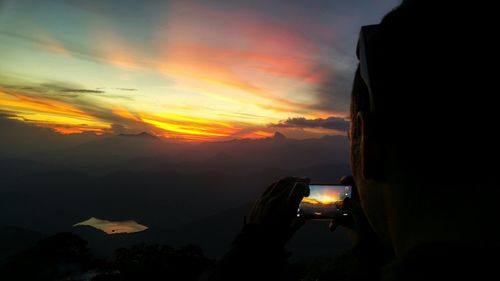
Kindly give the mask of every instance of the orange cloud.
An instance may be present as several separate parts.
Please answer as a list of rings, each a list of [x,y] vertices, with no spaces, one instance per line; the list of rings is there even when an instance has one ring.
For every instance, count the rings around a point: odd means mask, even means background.
[[[167,18],[167,29],[157,69],[170,77],[184,77],[205,82],[217,87],[230,91],[234,89],[247,94],[248,101],[264,109],[270,109],[276,112],[310,111],[313,104],[308,104],[292,95],[290,91],[298,84],[313,86],[319,84],[324,75],[313,70],[317,67],[316,46],[302,34],[274,21],[252,13],[242,14],[233,14],[226,11],[218,11],[204,5],[191,2],[175,2],[170,8],[171,13]],[[212,32],[219,24],[221,28],[216,33]],[[232,96],[226,90],[226,96]],[[259,99],[251,101],[253,96]]]
[[[268,138],[273,136],[274,135],[273,133],[259,130],[255,131],[253,131],[249,133],[243,134],[239,136],[238,137],[238,138],[243,139],[255,139]]]
[[[168,138],[181,138],[193,141],[204,141],[218,139],[232,135],[238,129],[228,123],[215,120],[211,120],[191,117],[168,113],[148,114],[143,113],[140,117],[143,122],[162,130],[158,134]]]
[[[215,125],[227,128],[232,129],[235,127],[227,122],[223,122],[192,117],[179,115],[178,114],[168,113],[158,113],[154,115],[162,118],[165,119],[195,123],[209,125]]]
[[[91,132],[96,134],[99,135],[103,134],[103,129],[93,128],[84,127],[72,126],[72,127],[56,125],[52,124],[38,124],[38,126],[51,129],[58,133],[65,135],[70,134],[76,134],[86,132]]]
[[[130,43],[121,37],[119,33],[112,29],[107,25],[102,24],[96,26],[94,22],[89,25],[90,33],[94,38],[97,52],[97,59],[102,62],[127,70],[139,69],[141,66],[138,60],[136,49],[132,47]]]
[[[60,134],[70,134],[86,132],[92,132],[99,134],[109,131],[111,124],[115,123],[113,115],[120,118],[122,124],[131,129],[151,129],[155,134],[169,138],[181,139],[189,141],[204,141],[227,138],[243,128],[225,121],[176,114],[167,112],[161,113],[133,113],[122,107],[117,107],[110,110],[109,120],[102,120],[76,107],[61,100],[52,99],[47,97],[33,96],[29,94],[7,91],[0,91],[0,109],[15,112],[17,119],[33,123],[41,127],[49,128]],[[269,133],[261,131],[256,131],[243,137],[251,138],[268,137]]]
[[[163,63],[160,67],[166,74],[180,74],[198,77],[215,78],[227,78],[223,80],[233,81],[238,86],[245,83],[245,88],[251,82],[243,83],[241,81],[250,80],[254,80],[255,77],[249,76],[253,73],[258,73],[280,77],[297,79],[312,83],[318,83],[318,77],[311,78],[310,74],[315,65],[314,61],[310,59],[302,57],[302,58],[292,55],[287,56],[284,49],[281,54],[275,50],[272,52],[264,50],[242,50],[219,47],[186,45],[178,43],[178,45],[168,46],[162,59]],[[259,89],[260,87],[253,86],[251,90]]]
[[[58,100],[41,97],[32,97],[28,95],[16,92],[0,91],[0,109],[15,112],[19,119],[36,124],[38,126],[50,128],[59,133],[66,134],[88,132],[102,133],[105,129],[109,127],[109,124],[71,105]]]
[[[140,121],[140,119],[129,111],[123,108],[114,108],[116,109],[111,109],[111,112],[120,117],[126,119],[134,121]]]
[[[248,66],[255,63],[252,58],[261,58],[264,66],[267,60],[273,63],[285,62],[286,58],[282,60],[255,53],[249,53],[221,48],[213,48],[180,46],[172,49],[164,59],[161,59],[166,62],[159,66],[159,71],[171,77],[180,76],[199,81],[205,82],[216,87],[221,87],[229,90],[234,89],[247,94],[248,101],[262,108],[272,110],[278,112],[289,112],[306,111],[310,106],[306,104],[293,101],[293,99],[289,98],[279,97],[284,93],[274,93],[273,91],[266,89],[268,85],[260,81],[265,78],[254,75],[260,66],[250,67]],[[294,66],[287,64],[282,65],[275,65],[273,69],[274,73],[281,73],[283,77],[291,78],[294,76],[299,77],[308,71],[308,67]],[[210,94],[205,91],[198,93],[207,95],[233,104],[234,98],[229,97],[218,94]],[[257,97],[261,100],[257,103],[252,97]],[[292,70],[299,67],[301,70]]]
[[[72,57],[71,52],[67,49],[66,49],[62,43],[58,41],[51,35],[47,32],[46,32],[39,30],[39,34],[41,35],[40,39],[43,46],[44,47],[50,51],[62,56],[68,58]]]
[[[41,112],[52,113],[71,116],[83,119],[94,119],[93,117],[74,107],[68,104],[58,101],[45,98],[39,97],[34,98],[20,93],[8,92],[10,93],[0,91],[0,99],[2,108],[6,109],[10,109],[14,111],[28,111]]]
[[[193,126],[191,125],[180,125],[167,122],[163,121],[159,121],[145,118],[142,118],[143,121],[156,127],[168,131],[178,133],[185,135],[198,135],[210,137],[213,136],[227,136],[222,133],[212,132],[207,128]]]

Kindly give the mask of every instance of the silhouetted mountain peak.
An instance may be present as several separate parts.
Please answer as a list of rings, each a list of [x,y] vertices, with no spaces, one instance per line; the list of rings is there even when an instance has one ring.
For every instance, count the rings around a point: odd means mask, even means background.
[[[157,139],[159,138],[146,132],[140,132],[142,133],[134,134],[120,134],[117,136],[122,137],[131,137],[135,138],[150,139]]]
[[[273,138],[273,139],[278,140],[284,140],[288,138],[283,134],[279,132],[275,132]]]

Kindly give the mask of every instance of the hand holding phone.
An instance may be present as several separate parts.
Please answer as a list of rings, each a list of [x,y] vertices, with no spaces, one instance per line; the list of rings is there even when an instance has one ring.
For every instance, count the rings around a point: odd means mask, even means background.
[[[348,211],[343,207],[343,203],[346,198],[351,198],[352,194],[352,186],[348,185],[334,184],[309,184],[309,196],[303,198],[299,205],[297,213],[297,217],[307,219],[331,219],[340,215],[345,216],[349,215]]]

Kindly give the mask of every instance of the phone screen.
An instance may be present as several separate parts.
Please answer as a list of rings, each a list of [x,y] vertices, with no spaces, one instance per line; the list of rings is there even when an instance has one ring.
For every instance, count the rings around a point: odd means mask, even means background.
[[[337,215],[347,215],[341,208],[343,200],[347,197],[351,198],[352,191],[352,187],[347,185],[325,184],[309,184],[310,191],[309,196],[303,198],[299,205],[297,216],[302,218],[311,219],[330,219]]]

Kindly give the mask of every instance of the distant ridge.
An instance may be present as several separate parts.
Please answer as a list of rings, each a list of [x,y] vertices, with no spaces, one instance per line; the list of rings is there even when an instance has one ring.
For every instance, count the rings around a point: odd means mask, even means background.
[[[285,135],[279,132],[275,132],[273,137],[272,138],[276,140],[285,140],[288,138]]]
[[[134,134],[120,134],[117,136],[122,137],[126,137],[143,138],[155,139],[159,140],[159,138],[146,132],[140,132],[142,133]]]

